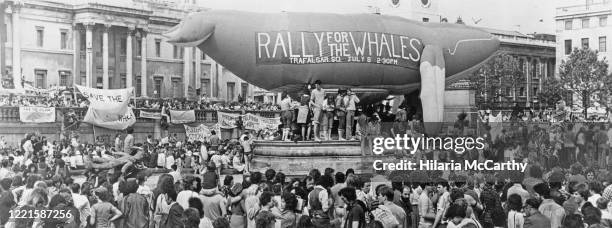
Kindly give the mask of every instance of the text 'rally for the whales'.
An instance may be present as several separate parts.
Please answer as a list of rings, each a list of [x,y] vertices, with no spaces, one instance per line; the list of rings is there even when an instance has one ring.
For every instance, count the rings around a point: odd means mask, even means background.
[[[348,31],[336,32],[310,32],[277,31],[273,32],[256,32],[256,64],[309,64],[332,63],[370,63],[392,65],[409,68],[417,68],[420,60],[423,43],[417,38],[378,32],[352,32]]]

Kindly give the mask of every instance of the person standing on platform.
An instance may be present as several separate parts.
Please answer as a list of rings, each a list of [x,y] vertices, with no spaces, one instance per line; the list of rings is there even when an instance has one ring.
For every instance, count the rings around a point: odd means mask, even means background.
[[[285,90],[281,95],[282,99],[280,103],[281,114],[282,126],[283,124],[282,132],[282,136],[281,140],[286,141],[290,141],[290,129],[293,118],[293,111],[291,108],[291,98]]]
[[[314,135],[314,140],[317,141],[321,141],[319,137],[319,129],[322,109],[324,104],[325,94],[321,87],[321,81],[316,79],[315,84],[315,89],[311,91],[311,99],[310,104],[312,108],[313,112],[313,116],[312,121],[314,127],[313,131]]]
[[[338,89],[338,94],[336,98],[336,114],[338,118],[338,140],[346,140],[343,138],[346,121],[346,107],[344,102],[344,98],[346,95],[346,90],[342,89]]]
[[[300,104],[296,118],[297,121],[296,121],[299,125],[301,129],[301,140],[303,141],[307,141],[310,139],[311,123],[310,125],[312,115],[308,106],[310,102],[311,99],[309,93],[310,95],[310,88],[308,85],[300,97]]]
[[[325,140],[331,140],[331,134],[334,118],[335,102],[335,98],[331,95],[327,95],[324,104],[322,118],[322,126],[323,136]]]
[[[349,140],[353,140],[355,139],[352,133],[352,128],[354,121],[355,114],[356,108],[356,104],[360,102],[359,98],[353,93],[351,89],[347,89],[347,94],[343,99],[346,109],[346,139]]]

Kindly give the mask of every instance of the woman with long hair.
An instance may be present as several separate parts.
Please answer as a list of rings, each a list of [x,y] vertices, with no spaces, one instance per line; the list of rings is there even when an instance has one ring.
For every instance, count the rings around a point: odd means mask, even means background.
[[[156,225],[154,226],[158,228],[163,218],[168,215],[171,205],[168,204],[165,197],[165,193],[171,192],[175,192],[176,190],[174,186],[174,178],[169,174],[162,174],[159,178],[156,188],[153,191],[153,198],[156,199],[153,206],[154,210],[153,217],[154,215],[153,221]]]
[[[507,219],[508,217],[507,226],[509,228],[523,228],[524,224],[524,215],[520,212],[522,208],[522,199],[520,195],[516,194],[513,194],[508,197],[507,208],[508,206],[508,214]]]
[[[35,218],[34,213],[36,211],[44,210],[48,202],[47,194],[41,189],[36,188],[32,188],[32,191],[26,196],[24,196],[24,205],[21,205],[13,210],[12,209],[9,221],[5,225],[5,227],[25,228],[36,227],[43,225],[42,218]]]
[[[27,200],[34,189],[35,183],[40,180],[40,177],[37,175],[29,175],[27,178],[25,188],[22,193],[20,199],[19,197],[19,201],[18,205],[22,206],[26,204],[26,200]]]

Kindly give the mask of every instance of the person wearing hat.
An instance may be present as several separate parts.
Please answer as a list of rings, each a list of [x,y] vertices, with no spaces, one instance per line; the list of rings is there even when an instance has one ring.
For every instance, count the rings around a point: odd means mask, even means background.
[[[311,96],[310,105],[313,111],[313,114],[312,121],[314,128],[313,127],[314,139],[316,141],[321,141],[319,137],[319,128],[321,117],[322,109],[324,104],[325,96],[325,92],[322,90],[321,85],[321,81],[316,79],[315,84],[315,89],[311,91]]]

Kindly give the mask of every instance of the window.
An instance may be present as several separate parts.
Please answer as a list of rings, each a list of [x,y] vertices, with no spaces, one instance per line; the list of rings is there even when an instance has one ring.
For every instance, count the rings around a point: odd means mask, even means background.
[[[45,89],[46,87],[46,81],[47,71],[45,70],[35,70],[35,87]]]
[[[63,49],[67,49],[68,43],[68,39],[67,30],[61,30],[60,33],[60,48]]]
[[[85,51],[86,49],[86,34],[84,33],[79,32],[80,39],[79,44],[80,42],[80,51]]]
[[[141,56],[142,50],[142,46],[141,48],[142,42],[142,41],[140,38],[138,41],[137,39],[136,46],[136,56]]]
[[[96,88],[101,89],[103,89],[103,78],[101,77],[96,77],[96,84],[97,84]]]
[[[538,95],[538,87],[533,87],[533,93],[534,95]]]
[[[582,19],[582,28],[589,28],[589,25],[590,19],[588,18],[584,19]]]
[[[429,22],[429,18],[422,18],[422,21],[425,22]]]
[[[180,86],[181,82],[179,79],[173,79],[172,82],[173,97],[178,98],[176,97],[181,97],[181,91],[183,91]]]
[[[120,76],[120,88],[126,88],[127,84],[126,82],[127,82],[126,74],[125,73],[121,73]]]
[[[202,54],[202,55],[201,59],[204,60],[206,59],[206,55],[203,51]]]
[[[525,96],[525,89],[526,88],[523,87],[519,88],[519,96]]]
[[[232,101],[234,100],[235,84],[234,82],[227,82],[227,99],[228,101]]]
[[[512,92],[511,88],[507,87],[505,92],[506,96],[512,96]]]
[[[127,38],[125,37],[121,37],[120,40],[120,54],[122,55],[126,55],[127,45]]]
[[[201,94],[206,97],[209,97],[210,95],[210,79],[202,79],[201,82]]]
[[[154,93],[155,93],[157,97],[161,97],[162,95],[162,78],[155,78],[154,83],[154,89],[155,87]]]
[[[184,48],[182,47],[177,46],[173,46],[173,55],[174,59],[182,59],[183,57],[184,52]]]
[[[141,96],[142,89],[141,78],[140,76],[136,76],[136,79],[135,84],[136,84],[135,88],[136,92],[136,96]]]
[[[599,51],[602,52],[607,52],[606,41],[606,36],[601,36],[603,37],[599,37]]]
[[[588,49],[589,47],[589,38],[582,38],[581,40],[582,48]]]
[[[568,20],[566,21],[565,22],[565,30],[572,30],[572,20]]]
[[[59,71],[59,75],[60,79],[59,86],[68,86],[68,81],[70,76],[70,72],[68,71]]]
[[[80,84],[81,86],[85,86],[87,85],[86,81],[87,81],[86,77],[86,73],[85,71],[81,71],[80,74],[81,75]]]
[[[565,40],[565,54],[567,55],[571,54],[572,50],[572,40]]]
[[[161,55],[161,39],[155,39],[155,49],[156,57],[160,57]]]
[[[42,27],[37,26],[36,29],[36,41],[37,47],[43,47],[44,32],[44,28]]]
[[[243,83],[245,82],[241,83],[241,95],[244,100],[246,100],[245,98],[247,97],[248,93],[248,83]]]
[[[607,22],[608,18],[606,17],[600,17],[599,20],[599,25],[600,27],[604,27],[607,26]]]

